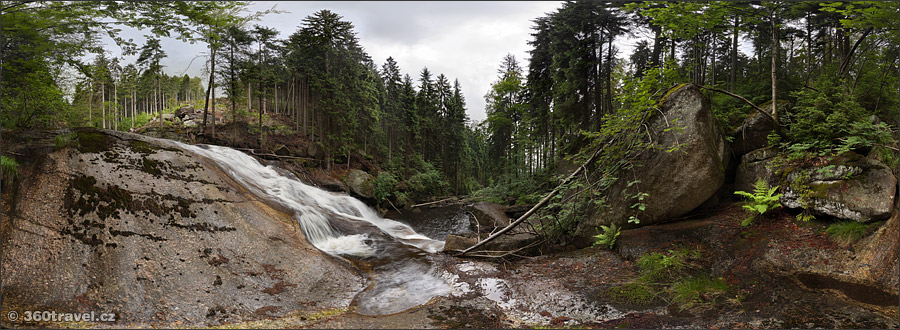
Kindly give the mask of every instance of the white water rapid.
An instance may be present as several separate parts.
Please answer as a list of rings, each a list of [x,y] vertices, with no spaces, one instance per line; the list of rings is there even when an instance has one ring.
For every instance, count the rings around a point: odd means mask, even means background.
[[[431,253],[439,252],[443,247],[444,242],[432,239],[416,232],[408,225],[379,216],[373,209],[353,197],[330,192],[303,183],[291,173],[261,164],[255,159],[239,151],[225,147],[210,145],[195,146],[176,142],[181,148],[212,160],[233,178],[260,198],[279,204],[292,212],[310,243],[324,252],[335,255],[346,255],[360,257],[370,257],[376,255],[378,239],[369,236],[369,232],[346,233],[335,228],[374,227],[398,241]]]

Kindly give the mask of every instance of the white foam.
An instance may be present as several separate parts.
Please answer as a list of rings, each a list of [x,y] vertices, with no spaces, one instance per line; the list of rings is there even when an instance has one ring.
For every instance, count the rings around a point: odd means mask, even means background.
[[[264,166],[252,157],[234,149],[212,145],[200,147],[176,142],[181,148],[212,160],[224,170],[235,180],[259,197],[275,202],[293,211],[295,220],[299,223],[309,242],[321,250],[336,255],[372,256],[376,250],[366,234],[341,234],[332,227],[331,222],[355,220],[368,222],[403,243],[433,253],[440,251],[445,242],[431,239],[415,232],[412,228],[405,224],[379,216],[374,210],[358,200],[349,196],[330,192],[305,184],[290,173],[281,174],[273,166]]]

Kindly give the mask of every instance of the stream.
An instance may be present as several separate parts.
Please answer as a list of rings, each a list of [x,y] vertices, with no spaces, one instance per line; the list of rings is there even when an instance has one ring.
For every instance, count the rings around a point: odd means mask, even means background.
[[[452,290],[446,273],[435,266],[450,257],[439,253],[448,234],[458,234],[470,230],[468,216],[458,206],[456,212],[445,209],[432,209],[426,214],[410,218],[412,225],[382,217],[376,211],[359,200],[343,194],[329,192],[301,182],[294,174],[276,167],[263,165],[252,157],[234,149],[211,145],[190,145],[178,143],[181,148],[212,160],[232,178],[259,198],[292,215],[311,244],[328,254],[348,259],[367,275],[369,286],[354,299],[358,312],[365,315],[380,315],[397,313],[428,302],[432,297],[447,295]]]
[[[390,212],[383,216],[357,199],[343,194],[330,192],[302,183],[293,173],[276,167],[263,165],[251,156],[230,148],[210,145],[190,145],[178,143],[181,148],[212,160],[233,179],[257,197],[276,208],[293,215],[309,242],[325,253],[348,260],[366,276],[368,286],[354,298],[351,304],[355,312],[320,323],[317,327],[386,327],[432,326],[436,322],[443,327],[513,328],[533,325],[619,327],[750,327],[754,328],[809,327],[896,327],[897,321],[871,312],[869,308],[850,305],[812,291],[837,286],[812,276],[799,278],[806,290],[789,279],[744,279],[739,283],[743,297],[702,315],[693,315],[671,310],[664,303],[639,308],[610,303],[603,293],[608,288],[635,276],[630,262],[611,252],[597,249],[582,249],[556,255],[537,257],[510,264],[460,259],[440,253],[447,235],[472,232],[468,212],[460,204]],[[877,297],[877,303],[889,304],[896,300],[895,296]]]

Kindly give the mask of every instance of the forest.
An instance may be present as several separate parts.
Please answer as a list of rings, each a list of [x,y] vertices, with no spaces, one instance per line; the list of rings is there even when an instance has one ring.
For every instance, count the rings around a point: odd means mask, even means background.
[[[527,66],[510,54],[500,61],[495,82],[484,96],[487,116],[483,122],[470,121],[459,81],[423,67],[416,78],[401,74],[400,65],[392,57],[377,65],[359,44],[353,23],[326,9],[303,18],[298,29],[280,41],[276,31],[255,22],[267,12],[247,13],[248,2],[186,2],[138,3],[13,1],[3,4],[2,126],[6,129],[90,126],[130,131],[187,103],[203,109],[202,131],[216,136],[215,126],[227,122],[253,123],[245,129],[263,142],[266,134],[296,134],[323,147],[326,168],[348,163],[352,154],[375,161],[382,170],[376,182],[379,203],[391,200],[402,205],[433,197],[471,194],[489,200],[511,204],[533,204],[558,180],[556,170],[560,162],[581,162],[613,136],[636,132],[643,116],[652,108],[650,99],[681,82],[705,86],[720,129],[734,131],[752,111],[768,112],[778,128],[770,143],[798,152],[817,153],[877,147],[890,167],[897,168],[896,145],[898,96],[896,2],[691,2],[564,2],[556,11],[534,19]],[[158,62],[167,55],[160,45],[161,37],[208,44],[204,77],[168,76]],[[587,183],[628,164],[640,141],[619,138],[620,148],[606,148]],[[144,46],[121,38],[114,23],[151,30]],[[136,64],[109,57],[100,37],[110,36],[126,54],[139,54]],[[620,54],[617,43],[634,31],[643,31],[653,39],[638,39],[632,54]],[[281,119],[275,125],[267,121],[270,116]]]
[[[276,7],[258,12],[250,1],[3,1],[0,5],[0,121],[1,130],[3,312],[24,306],[112,308],[135,327],[228,326],[257,327],[415,327],[786,328],[896,327],[900,85],[900,1],[565,1],[530,21],[527,59],[508,54],[497,59],[491,85],[477,95],[464,95],[460,78],[427,68],[407,68],[393,56],[378,64],[362,45],[356,23],[331,8],[296,14],[296,31],[281,31],[265,24],[267,15],[285,13]],[[166,68],[163,60],[179,50],[163,47],[169,39],[206,47],[193,61]],[[199,76],[173,72],[191,64],[204,66]],[[22,323],[39,327],[83,327],[77,323]],[[135,43],[122,29],[140,30],[146,39]],[[472,98],[485,99],[484,109],[471,109]],[[58,291],[33,289],[57,280]],[[483,121],[469,117],[484,110]]]

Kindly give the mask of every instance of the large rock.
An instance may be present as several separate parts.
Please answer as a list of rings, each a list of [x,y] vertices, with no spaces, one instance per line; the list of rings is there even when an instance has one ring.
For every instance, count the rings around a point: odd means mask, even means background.
[[[888,167],[880,162],[850,152],[819,166],[785,167],[781,169],[781,173],[788,173],[782,183],[784,191],[780,202],[785,206],[791,208],[805,207],[818,214],[833,216],[838,218],[863,222],[886,219],[890,216],[897,191],[897,179]]]
[[[367,198],[374,198],[374,177],[366,172],[355,169],[351,169],[346,177],[346,181],[349,188],[350,192],[359,196]]]
[[[851,152],[820,162],[787,163],[775,157],[777,153],[774,149],[765,148],[753,151],[743,156],[741,164],[738,168],[735,186],[735,190],[752,192],[754,183],[761,177],[770,187],[779,186],[778,192],[783,194],[780,201],[786,208],[805,208],[816,214],[863,222],[886,219],[891,213],[897,190],[897,179],[887,166],[876,160]]]
[[[509,217],[505,213],[506,208],[503,206],[495,203],[487,202],[477,202],[470,207],[470,210],[474,216],[477,223],[482,232],[489,232],[496,228],[501,228],[509,225],[510,221]]]
[[[775,169],[771,168],[772,159],[777,155],[777,150],[772,148],[762,148],[747,153],[741,157],[741,162],[737,168],[734,187],[736,191],[741,191],[752,192],[756,181],[761,178],[769,184],[769,186],[779,185],[780,181],[778,177],[775,173]]]
[[[755,110],[749,114],[741,126],[732,131],[730,135],[733,139],[731,146],[733,153],[737,158],[753,150],[768,147],[768,136],[775,128],[774,123],[766,117]],[[778,109],[783,112],[785,107],[789,104],[787,101],[778,101]],[[770,112],[772,102],[768,102],[759,107]]]
[[[685,214],[705,202],[723,185],[725,178],[726,145],[722,134],[716,124],[707,100],[695,85],[686,84],[678,87],[665,98],[661,108],[662,114],[656,113],[650,121],[649,130],[653,141],[661,147],[649,149],[639,156],[640,167],[636,167],[633,172],[621,175],[619,180],[613,187],[605,208],[600,210],[598,214],[581,222],[576,232],[576,245],[589,246],[600,225],[614,223],[623,227],[631,215],[640,218],[640,225],[659,223]],[[638,201],[630,197],[638,192],[647,193],[645,210],[641,213],[630,207]],[[636,179],[642,182],[627,188],[627,182]],[[677,146],[677,151],[667,151]]]
[[[363,279],[348,263],[320,252],[309,243],[290,216],[256,199],[226,176],[218,167],[178,148],[170,142],[126,133],[95,130],[79,130],[72,147],[54,150],[52,137],[30,140],[4,134],[4,150],[29,154],[20,167],[20,180],[13,210],[4,209],[2,224],[2,310],[21,310],[30,307],[63,312],[116,311],[120,326],[141,326],[206,325],[280,316],[299,310],[305,311],[348,306],[355,294],[363,290]]]

